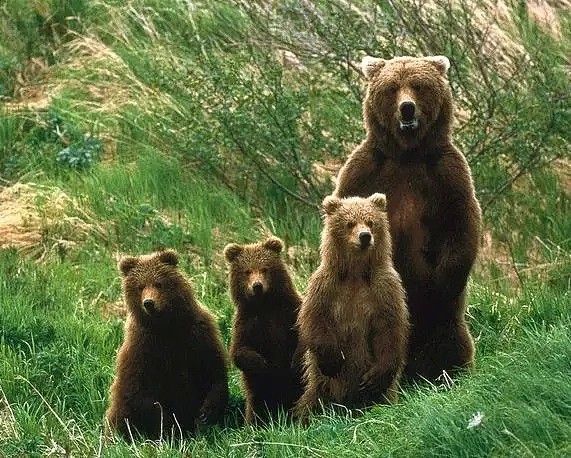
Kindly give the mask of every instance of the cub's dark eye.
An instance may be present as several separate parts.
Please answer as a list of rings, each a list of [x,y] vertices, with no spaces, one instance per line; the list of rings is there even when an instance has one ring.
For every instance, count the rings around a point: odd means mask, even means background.
[[[260,270],[262,274],[266,274],[268,271],[268,269],[266,268],[261,268]]]
[[[370,228],[374,227],[373,226],[373,222],[374,221],[371,220],[367,221],[367,226]]]
[[[157,282],[154,282],[153,286],[158,289],[161,289],[163,285],[160,281],[155,281]]]
[[[348,222],[347,224],[347,228],[350,229],[354,228],[356,224],[355,222]]]
[[[396,84],[389,84],[386,89],[386,92],[389,94],[393,94],[397,92],[398,90],[398,85]]]
[[[427,88],[427,86],[423,84],[419,83],[413,83],[412,86],[413,90],[414,90],[417,92],[422,92],[426,90]]]
[[[249,275],[253,272],[251,270],[247,270],[245,271],[246,275]]]

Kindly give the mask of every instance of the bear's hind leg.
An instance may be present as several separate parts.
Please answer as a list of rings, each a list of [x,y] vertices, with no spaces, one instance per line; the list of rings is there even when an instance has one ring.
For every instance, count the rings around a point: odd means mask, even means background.
[[[299,420],[303,424],[307,424],[309,415],[316,405],[318,401],[318,397],[317,388],[315,383],[309,382],[306,387],[305,391],[303,393],[294,405],[292,409],[292,413],[293,417]]]
[[[448,375],[453,375],[464,369],[470,369],[473,365],[475,349],[473,340],[466,323],[463,320],[457,323],[440,325],[429,334],[421,337],[417,336],[410,342],[407,365],[405,371],[406,377],[410,379],[422,378],[433,382],[440,377],[445,370]]]

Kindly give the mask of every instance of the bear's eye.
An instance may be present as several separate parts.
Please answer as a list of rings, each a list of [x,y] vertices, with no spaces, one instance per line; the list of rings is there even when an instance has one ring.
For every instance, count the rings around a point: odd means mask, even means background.
[[[266,268],[261,268],[260,271],[262,274],[266,274],[268,271],[268,269]]]
[[[161,289],[162,287],[162,283],[158,281],[154,283],[154,287],[158,289]]]
[[[251,270],[247,270],[245,271],[246,275],[249,275],[247,276],[251,275],[252,271]]]
[[[350,221],[352,222],[347,222],[347,228],[350,229],[354,228],[356,224],[357,223]]]
[[[398,90],[398,85],[394,83],[387,85],[386,92],[389,94],[393,94],[397,92]]]
[[[413,90],[414,90],[417,92],[422,92],[426,90],[427,88],[427,86],[421,83],[413,83],[412,86]]]
[[[370,228],[374,227],[373,226],[373,222],[374,221],[371,220],[367,221],[367,226]]]

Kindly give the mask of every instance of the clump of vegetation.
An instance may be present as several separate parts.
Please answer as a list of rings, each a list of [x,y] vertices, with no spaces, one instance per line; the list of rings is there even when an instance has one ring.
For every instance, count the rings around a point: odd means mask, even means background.
[[[86,137],[80,141],[72,144],[58,152],[56,158],[56,163],[75,169],[83,169],[91,167],[95,161],[99,160],[102,150],[102,142],[96,138],[90,137]]]

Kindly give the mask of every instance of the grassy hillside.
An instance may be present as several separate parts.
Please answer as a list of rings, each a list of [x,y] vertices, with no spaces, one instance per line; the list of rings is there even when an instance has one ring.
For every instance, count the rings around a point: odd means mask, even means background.
[[[86,455],[124,456],[420,456],[571,456],[571,183],[569,69],[571,18],[566,8],[550,9],[547,24],[522,2],[500,9],[495,2],[430,2],[402,1],[230,2],[166,0],[138,0],[126,3],[112,0],[12,0],[0,10],[0,342],[0,456]],[[332,189],[332,179],[342,161],[363,136],[360,104],[364,85],[357,63],[365,55],[446,54],[453,60],[450,78],[458,105],[457,141],[472,166],[486,225],[480,259],[470,283],[468,315],[477,348],[476,369],[471,374],[433,386],[405,386],[398,405],[376,407],[360,415],[342,411],[317,414],[307,429],[278,420],[266,430],[243,426],[240,411],[243,405],[236,369],[231,369],[231,407],[226,426],[213,428],[195,438],[171,443],[102,443],[102,421],[124,318],[116,260],[123,254],[138,254],[165,247],[176,247],[202,301],[215,313],[227,343],[233,312],[226,285],[226,269],[221,252],[226,243],[253,241],[272,233],[286,240],[289,264],[301,292],[316,265],[321,224],[317,205]]]

